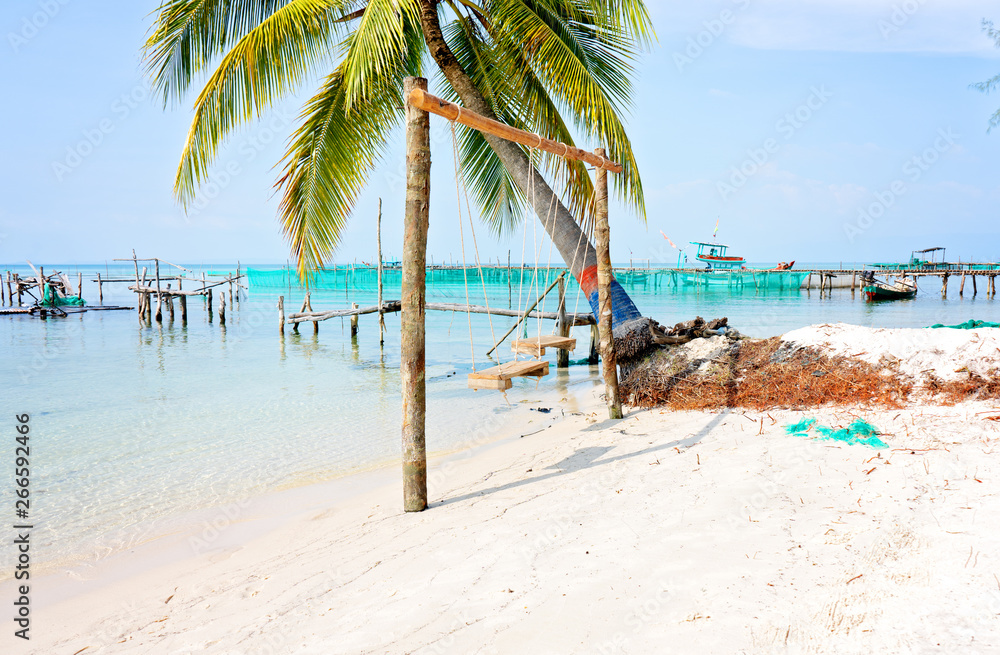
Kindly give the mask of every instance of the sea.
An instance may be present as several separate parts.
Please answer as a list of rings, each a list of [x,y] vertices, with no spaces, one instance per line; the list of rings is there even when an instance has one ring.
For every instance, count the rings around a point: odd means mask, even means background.
[[[189,298],[187,323],[164,312],[163,323],[141,324],[135,310],[91,311],[55,318],[0,316],[0,374],[7,439],[5,469],[13,466],[15,415],[30,415],[30,481],[35,565],[44,569],[95,561],[179,529],[194,512],[398,463],[400,444],[399,314],[385,315],[385,334],[380,334],[377,315],[360,316],[357,337],[350,335],[350,319],[333,319],[278,334],[278,296],[289,314],[301,308],[307,290],[277,265],[243,265],[248,288],[237,291],[221,327],[218,296],[211,315],[202,298]],[[723,318],[747,336],[770,337],[810,324],[843,322],[867,326],[916,328],[976,320],[1000,321],[1000,303],[986,295],[982,278],[975,297],[968,282],[962,297],[953,278],[947,298],[942,298],[940,278],[927,278],[913,300],[869,304],[852,290],[760,289],[750,285],[697,287],[670,283],[669,271],[646,269],[618,275],[642,313],[668,325],[696,317]],[[568,370],[552,368],[548,377],[516,380],[508,393],[469,390],[467,373],[513,358],[506,342],[491,359],[486,353],[513,324],[514,318],[450,312],[427,312],[427,443],[431,453],[446,453],[506,428],[519,403],[555,403],[600,383],[598,367],[587,364],[590,327],[573,328],[578,345]],[[428,276],[427,300],[525,309],[555,278],[557,271],[498,267],[489,275],[479,276],[476,270],[432,270]],[[310,286],[313,311],[375,305],[378,294],[372,270],[345,265]],[[65,272],[74,286],[81,273],[86,304],[98,304],[96,277],[135,280],[132,261],[81,265],[46,264],[45,270]],[[161,265],[161,276],[184,275],[184,289],[198,288],[203,272],[213,279],[236,272],[235,263]],[[136,299],[125,281],[103,283],[103,304],[135,307]],[[588,304],[571,278],[567,288],[567,312],[589,312]],[[551,334],[554,321],[528,319],[515,335]],[[399,299],[399,270],[386,270],[384,299]],[[0,550],[0,580],[11,575],[13,549]],[[13,476],[6,474],[3,494],[13,511]],[[538,307],[555,312],[558,297],[552,291]],[[29,266],[0,266],[30,276]],[[832,263],[812,263],[801,268],[836,268]],[[229,301],[228,283],[215,288]]]

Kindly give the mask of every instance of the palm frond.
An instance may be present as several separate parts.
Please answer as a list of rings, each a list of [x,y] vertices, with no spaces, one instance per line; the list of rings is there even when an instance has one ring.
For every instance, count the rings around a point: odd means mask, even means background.
[[[419,25],[419,8],[416,0],[370,0],[351,35],[350,44],[345,60],[344,78],[347,84],[347,109],[353,107],[355,103],[367,101],[366,94],[372,82],[398,69],[398,59],[407,49],[407,34],[413,31],[405,29],[407,25]]]
[[[175,194],[185,206],[192,198],[198,185],[203,181],[223,139],[238,125],[259,116],[268,106],[285,95],[318,64],[327,60],[338,45],[335,39],[339,29],[337,21],[343,7],[328,0],[292,0],[273,13],[244,36],[223,58],[196,101],[194,118],[188,135],[175,181]]]
[[[532,71],[560,104],[568,108],[577,129],[596,138],[607,148],[609,157],[623,164],[624,172],[614,177],[617,195],[644,217],[645,211],[641,182],[630,141],[621,118],[632,93],[630,78],[637,54],[622,25],[592,10],[596,3],[569,3],[556,0],[497,0],[492,4],[491,18],[496,29],[498,46],[509,51],[519,49]]]
[[[189,86],[193,77],[208,67],[215,58],[290,0],[166,0],[156,9],[154,26],[143,47],[144,60],[155,89],[162,95],[164,105],[178,101]]]
[[[279,211],[283,232],[293,251],[300,277],[323,264],[337,248],[342,231],[372,171],[384,155],[388,138],[403,116],[401,102],[404,77],[419,75],[425,47],[418,23],[405,19],[402,42],[405,48],[395,53],[393,66],[366,82],[364,104],[352,103],[352,88],[357,84],[347,76],[361,69],[350,62],[350,53],[361,56],[361,50],[354,48],[353,34],[345,45],[348,55],[335,72],[327,77],[321,89],[306,103],[301,115],[302,123],[293,135],[283,163],[283,173],[275,186],[284,191]]]

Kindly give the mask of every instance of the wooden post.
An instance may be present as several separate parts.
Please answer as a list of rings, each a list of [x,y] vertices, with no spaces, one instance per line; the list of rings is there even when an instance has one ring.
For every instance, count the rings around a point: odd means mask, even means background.
[[[219,320],[220,326],[224,327],[226,323],[226,297],[224,292],[220,290],[219,293],[220,300],[219,303]]]
[[[210,289],[204,294],[207,301],[207,309],[209,316],[210,321],[213,310],[213,303],[212,292]],[[205,281],[203,277],[203,286]]]
[[[595,366],[599,361],[599,346],[600,340],[599,329],[596,323],[591,326],[591,339],[590,350],[588,359],[588,363]]]
[[[379,319],[380,347],[384,345],[384,340],[385,324],[383,306],[383,261],[381,242],[382,199],[380,197],[379,202],[379,208],[377,220],[377,255],[378,259],[377,280],[377,286],[378,296],[377,300],[379,308]]]
[[[618,381],[612,329],[612,300],[610,294],[610,286],[613,278],[610,254],[610,232],[608,218],[608,193],[607,170],[599,168],[596,175],[597,179],[595,190],[597,211],[595,229],[596,247],[598,264],[597,269],[599,301],[599,313],[598,320],[600,335],[601,356],[603,360],[603,373],[605,381],[608,410],[610,419],[619,419],[623,416],[618,391]],[[596,149],[594,153],[603,159],[606,153],[603,148]]]
[[[187,296],[182,294],[179,298],[179,302],[181,314],[182,323],[187,323],[187,305],[186,298]],[[182,279],[178,278],[178,290],[181,291],[183,290]]]
[[[82,271],[78,271],[78,292],[77,296],[82,299],[83,298],[82,289]]]
[[[807,291],[811,289],[811,284],[812,272],[810,271],[807,278],[806,287]]]
[[[17,295],[18,307],[21,307],[23,305],[22,300],[22,296],[23,290],[20,282],[20,278],[19,274],[15,274],[15,284],[17,291]]]
[[[98,271],[97,277],[99,296],[99,304],[103,306],[103,285],[100,273]]]
[[[168,293],[166,299],[166,303],[168,310],[168,314],[170,320],[172,323],[175,317],[173,301],[173,296],[169,294],[171,288],[171,284],[167,283],[167,289]]]
[[[558,281],[558,307],[557,312],[558,316],[557,323],[557,332],[560,337],[568,337],[570,332],[570,327],[567,322],[566,309],[566,296],[565,289],[566,283],[564,277],[560,277]],[[565,349],[557,349],[557,368],[568,368],[569,364],[569,351]]]
[[[226,276],[228,277],[229,297],[229,304],[231,308],[235,307],[234,303],[233,292],[233,281],[231,276]]]
[[[512,289],[511,266],[511,251],[508,249],[507,275],[508,279],[508,292],[509,297],[508,308],[512,308]]]
[[[283,336],[284,334],[285,319],[284,308],[284,296],[279,296],[278,303],[279,329],[279,334]]]
[[[406,190],[402,268],[400,361],[403,417],[402,426],[402,455],[404,510],[408,512],[423,511],[427,506],[427,485],[425,428],[426,406],[425,366],[425,286],[427,234],[429,221],[430,163],[429,114],[404,101],[406,132]],[[404,80],[404,99],[415,90],[427,90],[427,79],[409,77]]]
[[[155,260],[155,270],[156,286],[157,304],[155,318],[156,322],[162,322],[162,297],[160,285],[159,260]]]
[[[355,314],[351,316],[351,338],[357,337],[358,333],[359,323],[359,314]],[[352,305],[352,309],[358,309],[359,307],[358,303],[354,302]]]
[[[973,296],[974,298],[977,294],[977,279],[975,274],[972,275],[973,292]]]
[[[4,293],[4,289],[2,285],[0,285],[0,306],[6,303],[7,296]],[[10,287],[9,280],[10,272],[6,270],[5,274],[6,282],[8,292],[8,296]]]
[[[942,290],[941,288],[942,299],[947,297],[948,274],[947,272],[942,275]]]
[[[207,303],[209,313],[211,310],[211,295],[207,293],[207,295],[203,293],[203,298]],[[204,291],[207,285],[206,276],[204,272],[202,272],[201,277],[202,277],[203,291]]]
[[[307,292],[305,301],[306,311],[311,312],[313,311],[311,304],[311,292]],[[319,321],[313,321],[314,334],[318,334],[319,330]],[[357,306],[355,303],[355,307]]]
[[[964,296],[964,286],[966,278],[966,274],[963,272],[961,276],[959,293],[960,297]]]

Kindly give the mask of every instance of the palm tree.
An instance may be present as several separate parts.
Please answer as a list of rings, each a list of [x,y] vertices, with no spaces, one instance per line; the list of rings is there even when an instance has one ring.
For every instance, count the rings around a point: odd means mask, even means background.
[[[340,0],[164,0],[144,49],[148,70],[165,105],[178,102],[197,76],[209,76],[194,105],[194,117],[176,176],[174,194],[185,208],[205,180],[221,145],[230,131],[258,117],[312,75],[326,74],[319,89],[305,105],[289,145],[276,186],[281,190],[280,220],[302,275],[320,265],[333,254],[358,196],[385,151],[388,138],[404,117],[401,102],[404,77],[422,75],[428,53],[440,73],[437,93],[483,115],[572,145],[571,126],[607,148],[609,157],[624,164],[624,171],[615,178],[617,197],[645,218],[641,181],[621,115],[629,104],[635,55],[655,37],[643,0]],[[560,197],[542,177],[526,148],[458,125],[460,166],[483,216],[497,234],[515,228],[530,205],[596,310],[596,253],[584,233],[593,217],[593,186],[584,164],[542,154],[536,161],[563,191]],[[641,316],[622,288],[613,283],[615,324]]]
[[[1000,88],[1000,75],[997,75],[983,82],[974,84],[973,83],[972,87],[984,93],[989,93]],[[993,40],[997,48],[1000,48],[1000,30],[996,29],[993,22],[985,19],[982,19],[982,28],[989,38]],[[1000,124],[1000,110],[997,110],[991,117],[989,123],[989,131]]]

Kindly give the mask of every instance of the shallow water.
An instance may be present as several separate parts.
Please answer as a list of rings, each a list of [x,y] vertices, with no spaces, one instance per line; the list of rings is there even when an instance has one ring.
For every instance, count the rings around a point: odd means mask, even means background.
[[[5,416],[32,414],[32,486],[37,562],[52,563],[107,554],[168,531],[186,512],[387,463],[398,457],[400,426],[398,315],[387,315],[385,344],[380,348],[376,317],[363,315],[358,339],[350,339],[348,318],[324,321],[317,336],[310,325],[278,337],[276,299],[284,294],[287,313],[302,305],[303,289],[252,287],[235,310],[229,309],[225,331],[208,316],[201,299],[190,299],[188,325],[166,319],[162,326],[140,327],[134,311],[90,312],[56,320],[0,316]],[[931,280],[915,300],[873,305],[843,289],[831,293],[680,288],[652,284],[648,278],[624,283],[643,313],[668,324],[694,317],[725,316],[746,335],[771,336],[813,323],[841,321],[879,327],[917,327],[975,319],[1000,321],[1000,304],[984,296],[958,298],[956,284],[949,299],[940,298],[940,281]],[[510,393],[470,392],[464,375],[473,369],[468,315],[433,312],[427,313],[428,447],[436,452],[458,447],[474,435],[494,434],[506,426],[508,406],[525,400],[573,398],[574,383],[597,378],[597,368],[579,364],[541,380],[517,380]],[[313,291],[313,309],[344,308],[351,302],[375,305],[376,294],[370,283],[356,280],[346,288]],[[477,367],[490,364],[484,353],[515,319],[472,315],[471,333]],[[547,285],[544,279],[523,286],[492,283],[487,290],[491,307],[522,307]],[[431,282],[427,300],[465,302],[465,284]],[[133,304],[134,298],[124,284],[105,284],[105,304]],[[578,343],[575,360],[587,356],[590,328],[574,328]],[[86,275],[133,274],[127,267],[81,267]],[[590,310],[570,284],[568,311]],[[527,334],[551,333],[553,323],[530,320]],[[471,279],[470,301],[483,305],[483,288]],[[96,284],[86,282],[84,297],[97,299]],[[385,299],[400,297],[389,276]],[[75,284],[76,267],[46,266],[69,274]],[[505,362],[512,356],[506,344],[498,352]],[[555,294],[543,309],[555,311]],[[209,270],[230,270],[234,267],[214,265]]]

